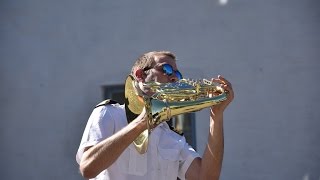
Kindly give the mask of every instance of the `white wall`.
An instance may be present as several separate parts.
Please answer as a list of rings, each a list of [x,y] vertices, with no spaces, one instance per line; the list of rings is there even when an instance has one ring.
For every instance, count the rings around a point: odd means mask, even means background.
[[[250,1],[230,1],[224,6],[219,5],[218,0],[206,1],[100,1],[25,1],[5,0],[0,3],[0,49],[1,69],[0,112],[2,116],[0,130],[1,149],[0,173],[3,179],[82,179],[78,172],[75,156],[85,124],[93,106],[102,99],[101,85],[119,84],[123,82],[135,58],[145,51],[154,50],[171,50],[178,56],[180,69],[186,76],[195,78],[215,76],[222,73],[232,82],[236,93],[236,98],[225,114],[225,154],[221,179],[256,180],[311,180],[320,178],[320,170],[319,119],[320,87],[317,80],[320,74],[319,51],[320,44],[319,3],[315,0],[304,1],[292,0]],[[198,149],[202,154],[207,138],[208,112],[205,110],[196,114],[197,120],[197,137]]]

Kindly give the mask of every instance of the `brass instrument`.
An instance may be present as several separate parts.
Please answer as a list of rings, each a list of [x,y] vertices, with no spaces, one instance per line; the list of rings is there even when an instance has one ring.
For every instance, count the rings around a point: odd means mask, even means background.
[[[173,83],[166,83],[150,82],[142,84],[154,92],[154,93],[151,97],[144,94],[138,86],[136,81],[133,76],[129,75],[126,80],[125,85],[125,100],[126,114],[129,122],[136,118],[142,111],[144,107],[145,107],[148,118],[148,124],[147,122],[148,129],[139,135],[133,142],[137,150],[140,154],[144,154],[147,150],[148,142],[148,137],[154,127],[163,122],[171,119],[171,117],[185,113],[198,111],[211,106],[218,104],[226,99],[226,92],[218,84],[205,79],[196,81],[194,80],[182,79]]]

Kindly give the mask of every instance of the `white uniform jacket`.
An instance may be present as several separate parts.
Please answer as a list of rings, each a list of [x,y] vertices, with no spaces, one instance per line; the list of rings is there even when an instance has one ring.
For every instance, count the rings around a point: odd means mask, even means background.
[[[147,153],[141,155],[137,151],[132,143],[109,168],[103,171],[94,179],[105,180],[176,180],[178,176],[181,180],[185,179],[185,174],[192,161],[199,156],[192,147],[187,144],[184,136],[182,136],[172,131],[166,123],[160,123],[152,132],[149,137],[149,141]],[[85,129],[83,135],[76,157],[77,162],[79,163],[85,147],[92,146],[109,137],[128,124],[127,122],[124,105],[114,104],[101,106],[94,109],[89,119]]]

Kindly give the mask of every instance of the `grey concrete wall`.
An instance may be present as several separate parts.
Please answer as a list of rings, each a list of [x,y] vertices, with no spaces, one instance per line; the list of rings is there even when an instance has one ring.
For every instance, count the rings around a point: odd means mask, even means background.
[[[102,98],[101,85],[119,84],[123,82],[135,58],[143,52],[156,49],[163,49],[175,52],[179,60],[179,67],[186,77],[209,77],[223,74],[232,82],[236,93],[236,98],[225,114],[225,155],[221,179],[258,180],[320,180],[320,131],[319,92],[318,78],[320,74],[319,50],[320,44],[319,2],[315,0],[300,1],[294,0],[248,1],[230,1],[225,5],[220,5],[218,0],[206,1],[58,1],[30,1],[4,0],[0,2],[0,53],[1,67],[0,112],[1,116],[0,137],[1,142],[0,167],[1,179],[82,179],[78,172],[75,156],[85,124],[93,106]],[[203,152],[207,137],[208,111],[204,110],[196,114],[197,120],[197,137],[199,153]]]

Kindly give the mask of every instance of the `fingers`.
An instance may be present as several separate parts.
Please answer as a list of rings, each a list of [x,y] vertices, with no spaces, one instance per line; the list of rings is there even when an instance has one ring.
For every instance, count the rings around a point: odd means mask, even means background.
[[[212,78],[211,81],[214,82],[219,83],[223,89],[227,91],[229,95],[230,92],[231,93],[233,94],[232,86],[231,83],[222,76],[220,75],[218,75],[218,78]]]
[[[231,86],[231,83],[222,76],[220,75],[219,74],[218,78],[212,78],[211,81],[214,82],[218,83],[222,85],[226,85]]]

